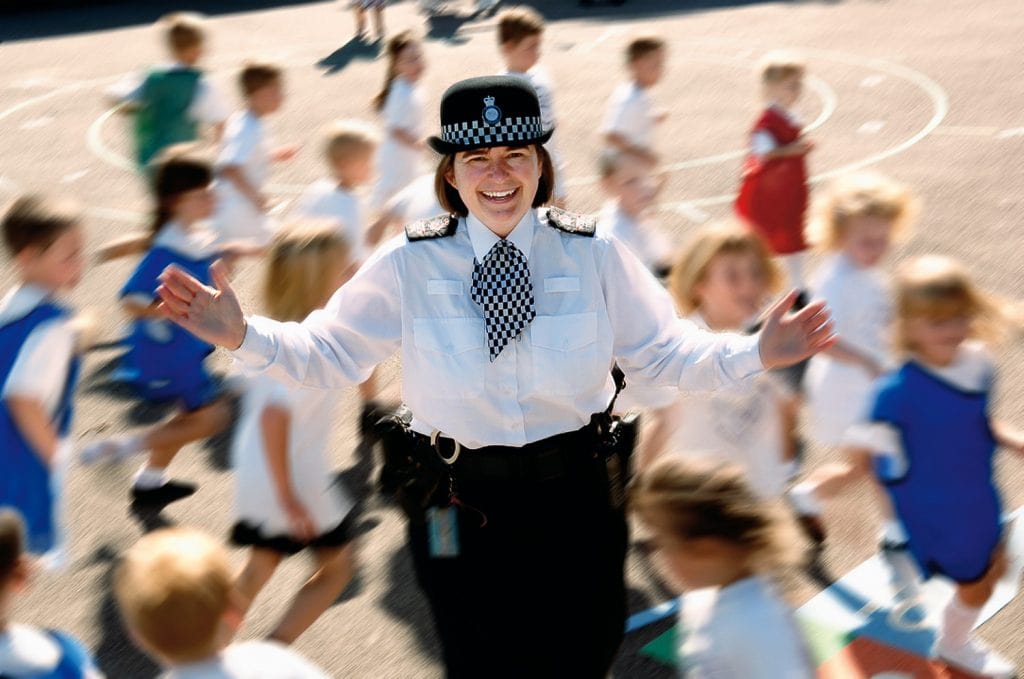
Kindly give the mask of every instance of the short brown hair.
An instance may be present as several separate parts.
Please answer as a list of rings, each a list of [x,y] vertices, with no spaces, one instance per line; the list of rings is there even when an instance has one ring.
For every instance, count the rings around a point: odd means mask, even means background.
[[[270,85],[279,83],[284,75],[282,69],[276,65],[268,62],[247,62],[243,67],[239,77],[239,82],[243,95],[247,97],[261,89]]]
[[[775,293],[781,288],[782,277],[765,243],[755,233],[730,220],[707,226],[698,231],[680,251],[672,267],[668,278],[667,287],[680,313],[690,314],[701,306],[696,293],[697,286],[703,282],[714,259],[719,256],[729,254],[750,254],[758,260],[763,272],[766,293]]]
[[[183,51],[201,45],[205,40],[204,27],[204,20],[201,15],[189,12],[177,12],[162,17],[159,22],[163,30],[167,46],[173,54],[178,54]]]
[[[24,552],[25,532],[24,524],[18,512],[12,509],[5,508],[0,510],[0,586],[4,585],[15,571]]]
[[[766,84],[780,82],[792,77],[803,77],[806,70],[806,63],[801,56],[793,52],[782,50],[778,50],[766,54],[758,63],[758,70],[762,83]]]
[[[360,121],[354,120],[340,120],[331,124],[325,129],[324,136],[325,142],[324,149],[327,159],[332,163],[358,154],[362,152],[370,152],[379,144],[379,137],[373,127]]]
[[[115,573],[114,590],[119,607],[128,627],[149,647],[165,658],[178,663],[200,660],[216,651],[221,621],[230,608],[233,594],[233,578],[226,550],[220,544],[201,532],[186,528],[172,528],[155,531],[141,538],[124,556]]]
[[[80,223],[81,213],[77,205],[70,201],[54,199],[38,194],[29,194],[20,197],[14,201],[4,215],[2,221],[2,227],[5,245],[11,255],[16,255],[27,248],[34,246],[46,250],[64,233]]]
[[[666,49],[666,43],[664,39],[658,36],[651,35],[635,37],[627,46],[626,51],[626,60],[629,65],[648,55]]]
[[[498,45],[505,45],[511,43],[516,44],[528,37],[543,34],[544,30],[543,17],[530,7],[514,7],[505,11],[499,16],[498,25]]]
[[[777,504],[757,496],[750,486],[743,468],[737,465],[690,461],[677,454],[666,454],[638,474],[629,486],[628,497],[630,509],[662,538],[677,543],[703,538],[715,538],[747,550],[751,565],[758,572],[771,571],[794,563],[799,559],[800,541],[791,517]]]
[[[447,180],[446,175],[453,169],[455,154],[446,154],[440,157],[435,174],[434,189],[438,201],[445,210],[460,217],[468,216],[468,209],[458,192]],[[555,172],[551,158],[546,149],[541,144],[533,144],[538,154],[541,164],[541,174],[536,194],[531,206],[535,208],[547,204],[551,200],[555,177]]]

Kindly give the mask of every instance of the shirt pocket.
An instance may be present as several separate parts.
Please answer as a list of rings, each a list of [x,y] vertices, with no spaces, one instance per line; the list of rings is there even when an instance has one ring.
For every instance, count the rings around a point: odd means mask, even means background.
[[[534,386],[537,391],[563,395],[577,394],[600,387],[604,381],[606,373],[597,359],[597,312],[554,316],[538,316],[530,323],[530,335],[533,353]]]
[[[469,398],[479,395],[483,391],[484,371],[487,364],[485,327],[483,318],[419,318],[413,320],[413,336],[415,351],[413,355],[406,353],[403,359],[412,366],[412,377],[417,380],[419,389],[430,389],[435,397],[448,400]]]

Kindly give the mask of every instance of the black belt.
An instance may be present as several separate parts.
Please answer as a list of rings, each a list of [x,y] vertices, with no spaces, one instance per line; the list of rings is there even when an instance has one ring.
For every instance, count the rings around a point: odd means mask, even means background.
[[[497,445],[473,449],[462,446],[452,439],[444,437],[436,437],[433,445],[429,436],[413,432],[417,443],[430,449],[443,458],[451,458],[458,451],[458,456],[451,465],[457,479],[468,480],[519,480],[542,481],[564,477],[579,466],[581,461],[596,456],[596,427],[591,423],[577,430],[556,435],[518,447]]]

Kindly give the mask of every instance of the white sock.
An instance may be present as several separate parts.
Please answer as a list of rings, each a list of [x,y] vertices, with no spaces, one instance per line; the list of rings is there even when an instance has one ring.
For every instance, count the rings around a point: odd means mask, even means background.
[[[791,488],[788,492],[788,496],[796,511],[799,515],[819,516],[823,511],[822,504],[816,496],[814,484],[808,481],[804,481]]]
[[[908,539],[903,527],[901,523],[895,519],[888,519],[884,521],[881,533],[881,537],[882,541],[890,544],[897,545],[906,543]]]
[[[806,285],[804,279],[803,272],[804,252],[798,252],[779,256],[788,274],[790,287],[800,290],[806,290]]]
[[[794,480],[799,474],[799,462],[795,459],[781,462],[787,481],[788,480]]]
[[[937,643],[945,648],[960,648],[967,644],[971,631],[981,612],[981,608],[970,607],[959,600],[955,593],[944,610],[937,637]]]
[[[149,490],[163,486],[167,481],[165,468],[152,467],[145,463],[135,475],[133,481],[135,487],[141,490]]]

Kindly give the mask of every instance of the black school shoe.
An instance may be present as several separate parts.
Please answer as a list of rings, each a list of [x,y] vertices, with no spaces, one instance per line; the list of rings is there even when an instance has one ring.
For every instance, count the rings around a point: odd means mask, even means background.
[[[172,481],[168,481],[162,485],[154,488],[144,489],[133,487],[131,491],[132,505],[136,507],[161,507],[192,495],[198,487],[193,484]]]

